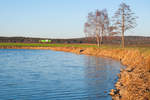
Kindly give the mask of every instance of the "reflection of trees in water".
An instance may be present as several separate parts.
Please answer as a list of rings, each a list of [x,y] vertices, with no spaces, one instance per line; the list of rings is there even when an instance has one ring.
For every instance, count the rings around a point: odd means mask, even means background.
[[[108,88],[110,87],[110,83],[109,83],[111,78],[109,77],[113,77],[111,75],[112,73],[111,68],[111,64],[112,66],[113,62],[112,60],[98,57],[90,56],[86,56],[85,59],[85,67],[86,65],[85,72],[85,82],[87,86],[88,87],[86,87],[89,94],[89,100],[91,96],[97,96],[94,98],[97,98],[101,96],[105,96],[108,95],[103,92],[109,90]],[[111,84],[112,86],[112,83]]]
[[[108,67],[112,65],[111,64],[112,62],[108,59],[97,57],[92,56],[88,56],[86,57],[85,58],[85,65],[86,67],[85,71],[85,75],[90,78],[92,78],[104,76],[106,79],[107,73],[107,72],[111,72],[110,71],[108,71],[112,69]]]

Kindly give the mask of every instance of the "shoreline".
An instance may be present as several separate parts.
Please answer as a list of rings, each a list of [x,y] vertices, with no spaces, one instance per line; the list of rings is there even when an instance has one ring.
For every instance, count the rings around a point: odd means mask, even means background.
[[[148,55],[145,57],[139,50],[133,49],[108,49],[96,48],[88,47],[90,48],[72,47],[27,47],[9,46],[0,46],[0,49],[34,49],[49,50],[60,51],[69,52],[77,54],[81,54],[88,55],[96,56],[107,57],[118,60],[119,61],[124,65],[127,67],[125,69],[121,69],[120,74],[118,74],[119,79],[118,80],[115,85],[116,89],[112,89],[110,93],[110,96],[111,94],[113,100],[150,100],[150,55]]]

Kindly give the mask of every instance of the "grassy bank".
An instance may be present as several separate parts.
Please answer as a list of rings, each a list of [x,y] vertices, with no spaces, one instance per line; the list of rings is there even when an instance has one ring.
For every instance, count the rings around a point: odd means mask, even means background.
[[[44,44],[40,43],[0,43],[0,46],[12,46],[23,47],[27,47],[25,46],[30,47],[98,47],[96,45],[82,44],[46,44],[42,43]]]
[[[97,45],[93,44],[49,44],[35,43],[0,43],[0,46],[3,47],[11,46],[12,48],[12,46],[21,47],[74,47],[87,48],[91,47],[96,48],[98,48]],[[146,46],[140,45],[136,46],[138,45],[134,46],[135,45],[131,46],[127,46],[123,49],[130,50],[138,50],[143,54],[146,56],[150,54],[150,46]],[[120,45],[101,45],[100,48],[103,49],[122,49]]]
[[[0,46],[28,46],[43,47],[93,47],[97,48],[97,45],[95,44],[51,44],[37,43],[0,43]],[[124,48],[132,49],[131,48],[133,49],[134,48],[138,49],[136,48],[143,48],[150,49],[150,44],[149,46],[143,45],[129,45]],[[101,48],[113,48],[111,49],[121,48],[121,46],[119,45],[112,45],[108,44],[110,45],[101,45],[100,49]]]

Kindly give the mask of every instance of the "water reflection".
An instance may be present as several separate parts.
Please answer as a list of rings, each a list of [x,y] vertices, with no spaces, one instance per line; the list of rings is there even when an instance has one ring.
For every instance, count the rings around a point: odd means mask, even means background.
[[[114,88],[114,87],[112,83],[116,83],[115,82],[114,78],[115,79],[117,78],[116,74],[117,70],[119,73],[120,66],[119,62],[113,60],[108,58],[103,58],[91,56],[87,56],[83,59],[85,59],[85,67],[86,65],[85,72],[85,81],[88,95],[88,99],[91,100],[94,96],[95,100],[97,98],[105,99],[106,100],[111,98],[108,94],[110,89]]]

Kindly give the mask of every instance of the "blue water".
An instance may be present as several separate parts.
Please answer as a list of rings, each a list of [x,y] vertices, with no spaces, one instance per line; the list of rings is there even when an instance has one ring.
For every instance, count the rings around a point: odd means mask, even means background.
[[[103,58],[91,56],[79,55],[69,53],[52,51],[48,50],[28,50],[6,49],[0,49],[0,100],[111,100],[111,96],[108,95],[110,89],[114,88],[114,84],[117,80],[117,75],[123,66],[117,61],[107,58]]]

